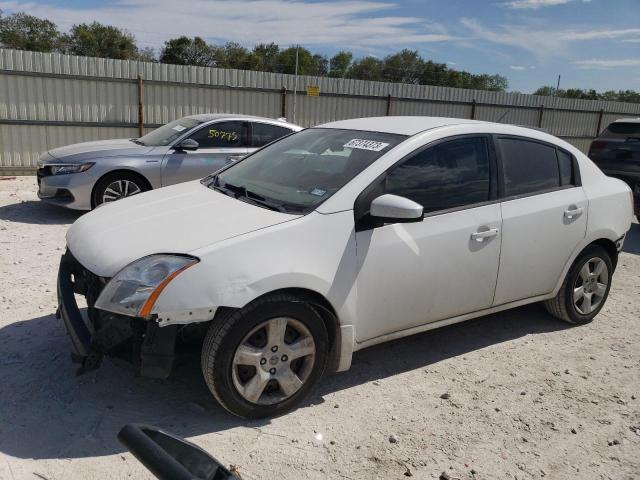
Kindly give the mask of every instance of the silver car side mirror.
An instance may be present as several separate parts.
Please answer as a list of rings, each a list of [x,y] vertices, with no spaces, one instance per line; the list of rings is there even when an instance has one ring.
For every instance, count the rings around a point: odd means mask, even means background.
[[[384,194],[374,199],[371,204],[370,211],[370,216],[385,220],[390,223],[409,222],[417,222],[422,220],[423,216],[423,206],[407,198],[390,194]]]
[[[191,138],[187,138],[178,143],[179,144],[174,145],[174,150],[179,151],[194,151],[198,149],[199,147],[199,143]]]

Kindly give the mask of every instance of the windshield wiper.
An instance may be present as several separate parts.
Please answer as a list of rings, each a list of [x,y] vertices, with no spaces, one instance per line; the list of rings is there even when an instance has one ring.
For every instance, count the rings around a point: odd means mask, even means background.
[[[214,183],[214,187],[226,189],[236,194],[235,198],[240,200],[244,199],[250,202],[271,210],[287,213],[287,211],[283,206],[270,202],[260,195],[254,192],[247,190],[245,186],[238,186],[227,183],[225,183],[223,187],[217,186],[218,180],[215,176]]]
[[[140,140],[136,138],[131,139],[129,140],[139,145],[145,146],[145,143]]]

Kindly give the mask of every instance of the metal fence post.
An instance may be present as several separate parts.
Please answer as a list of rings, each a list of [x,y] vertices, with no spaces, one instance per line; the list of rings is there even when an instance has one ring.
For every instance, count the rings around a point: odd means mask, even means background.
[[[538,123],[538,128],[541,128],[542,126],[543,117],[544,109],[544,104],[541,104],[539,108]]]
[[[138,104],[138,127],[139,135],[141,138],[144,134],[144,117],[143,94],[143,80],[141,75],[138,75],[137,82]]]
[[[600,134],[602,126],[602,122],[604,113],[604,109],[601,109],[599,113],[597,128],[595,135],[596,137]]]
[[[391,108],[391,103],[392,99],[391,94],[388,94],[387,96],[386,109],[386,116],[390,116]]]
[[[280,117],[282,118],[286,118],[287,116],[287,107],[286,100],[287,90],[285,86],[283,86],[281,90],[281,113]]]
[[[476,100],[475,97],[472,101],[471,110],[470,119],[475,119],[476,111]]]

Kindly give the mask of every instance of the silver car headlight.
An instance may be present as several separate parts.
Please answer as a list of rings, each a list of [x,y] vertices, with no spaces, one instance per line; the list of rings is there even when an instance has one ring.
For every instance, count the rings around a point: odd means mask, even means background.
[[[60,175],[76,173],[80,173],[86,171],[94,165],[93,161],[81,164],[49,164],[47,165],[50,169],[52,175]]]
[[[178,274],[199,262],[197,258],[185,255],[163,254],[156,254],[141,258],[131,263],[118,272],[107,284],[96,301],[95,307],[102,310],[133,317],[148,317],[155,302],[162,291]]]

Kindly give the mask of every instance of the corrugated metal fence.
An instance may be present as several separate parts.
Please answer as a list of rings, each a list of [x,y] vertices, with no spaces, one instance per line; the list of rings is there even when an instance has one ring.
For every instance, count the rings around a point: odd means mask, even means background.
[[[306,126],[347,118],[388,115],[423,115],[467,118],[541,127],[569,141],[584,151],[598,131],[616,118],[640,115],[640,104],[551,98],[531,95],[317,77],[291,75],[198,67],[190,67],[0,49],[0,171],[32,171],[41,152],[55,147],[90,140],[139,136],[139,132],[153,128],[184,115],[209,112],[254,114],[269,117],[286,117],[291,121]],[[307,86],[319,86],[321,96],[306,96]]]

